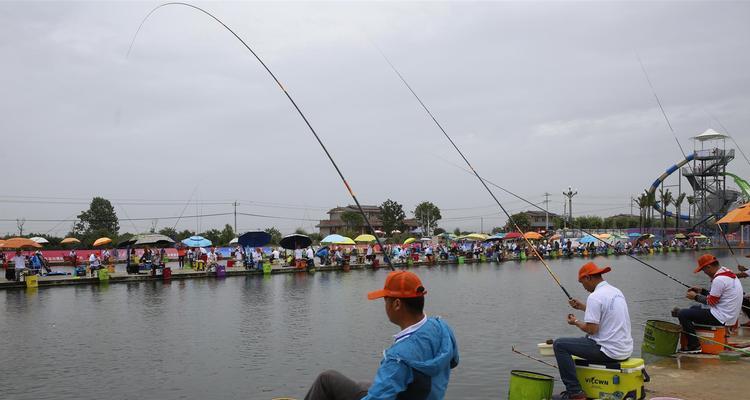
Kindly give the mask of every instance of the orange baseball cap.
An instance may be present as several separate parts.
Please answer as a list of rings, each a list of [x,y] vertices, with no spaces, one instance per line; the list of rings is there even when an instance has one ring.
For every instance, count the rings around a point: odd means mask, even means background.
[[[422,285],[421,281],[417,275],[411,272],[402,270],[390,272],[386,278],[383,289],[369,292],[367,296],[369,300],[372,300],[385,297],[400,298],[412,298],[424,296],[427,292]]]
[[[608,265],[603,268],[599,268],[594,262],[589,262],[581,267],[579,270],[578,277],[579,281],[587,276],[596,275],[606,273],[611,271],[611,269]]]
[[[710,254],[704,254],[699,257],[698,261],[698,265],[696,269],[695,268],[694,273],[697,273],[701,271],[705,267],[714,263],[718,263],[718,259],[714,256]]]

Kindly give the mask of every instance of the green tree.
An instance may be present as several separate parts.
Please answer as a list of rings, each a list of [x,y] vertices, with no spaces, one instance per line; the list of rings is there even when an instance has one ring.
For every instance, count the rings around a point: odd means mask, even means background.
[[[295,234],[297,234],[309,236],[308,232],[304,229],[300,227],[299,227],[295,230]]]
[[[169,227],[166,227],[161,229],[158,233],[166,236],[169,237],[174,240],[177,240],[177,235],[178,235],[177,231],[173,228]]]
[[[119,229],[119,222],[113,206],[109,200],[99,197],[94,197],[91,202],[88,210],[81,212],[78,216],[78,222],[76,222],[72,234],[82,237],[84,242],[91,242],[97,238],[102,236],[117,237]]]
[[[455,236],[459,236],[461,235],[461,231],[460,228],[456,227],[453,232],[453,233]]]
[[[440,235],[446,232],[446,230],[442,228],[438,227],[434,229],[433,233],[436,235]]]
[[[319,243],[322,238],[323,238],[321,234],[317,232],[313,232],[315,233],[311,233],[308,235],[314,243]]]
[[[181,241],[190,237],[191,236],[193,236],[193,232],[189,230],[186,229],[176,234],[176,236],[174,239],[177,241]]]
[[[346,227],[345,230],[349,232],[355,232],[359,230],[364,224],[364,219],[360,213],[355,211],[346,211],[341,214],[341,220],[345,223]]]
[[[271,235],[271,244],[278,245],[278,244],[282,237],[282,235],[280,231],[274,227],[271,227],[264,230],[267,233]]]
[[[215,229],[210,229],[200,234],[200,236],[201,236],[211,241],[213,246],[217,246],[221,245],[221,231],[217,229],[213,228]]]
[[[521,212],[511,215],[511,219],[515,222],[522,231],[525,232],[529,230],[531,225],[529,217],[526,213]],[[515,231],[516,228],[511,220],[508,220],[506,224],[503,228],[505,232]]]
[[[423,233],[429,235],[432,229],[437,227],[437,223],[442,217],[439,208],[434,204],[428,201],[425,201],[418,204],[415,208],[414,213],[415,217],[418,222]]]
[[[225,226],[222,230],[220,235],[219,242],[222,245],[228,245],[231,240],[235,238],[235,233],[233,227],[229,224],[225,224]]]
[[[665,191],[660,191],[660,200],[662,211],[661,215],[662,223],[662,236],[664,233],[665,228],[666,230],[666,225],[667,221],[666,212],[673,199],[673,195],[669,189]]]
[[[676,213],[675,217],[676,223],[675,228],[678,229],[680,228],[680,219],[679,217],[681,213],[681,210],[682,204],[686,198],[686,194],[684,193],[680,193],[678,197],[674,199],[673,203],[674,203],[676,211]]]
[[[381,219],[383,230],[386,234],[390,234],[391,231],[396,230],[404,231],[404,224],[405,214],[403,210],[403,206],[397,202],[388,199],[380,205],[381,213]]]

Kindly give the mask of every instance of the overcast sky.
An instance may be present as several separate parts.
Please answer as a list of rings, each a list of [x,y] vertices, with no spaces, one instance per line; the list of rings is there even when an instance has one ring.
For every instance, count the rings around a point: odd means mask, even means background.
[[[743,149],[750,151],[747,129],[750,124],[750,3],[709,2],[621,3],[520,2],[450,3],[249,3],[195,2],[221,18],[253,47],[294,97],[324,141],[363,204],[380,204],[389,197],[411,209],[425,199],[443,208],[442,227],[485,231],[506,221],[477,180],[456,167],[463,162],[372,45],[381,47],[443,124],[479,172],[487,178],[538,203],[550,192],[550,211],[562,212],[562,192],[571,184],[580,194],[574,198],[574,214],[607,215],[630,212],[630,196],[642,192],[663,170],[683,158],[642,73],[636,54],[640,55],[685,150],[694,148],[690,137],[723,123]],[[146,22],[129,57],[125,54],[141,19],[159,2],[33,3],[1,2],[0,7],[0,130],[4,139],[1,171],[5,177],[0,199],[1,219],[71,219],[97,194],[114,201],[119,218],[151,218],[155,220],[121,222],[122,232],[175,225],[170,216],[187,215],[176,227],[204,230],[233,222],[233,216],[190,218],[196,214],[232,213],[232,201],[239,201],[238,212],[289,218],[238,217],[239,230],[276,226],[286,233],[302,226],[310,231],[328,208],[353,203],[330,163],[286,98],[248,51],[216,22],[187,7],[164,7]],[[71,222],[26,222],[25,231],[64,235]],[[750,178],[750,165],[738,155],[728,170]],[[498,190],[497,194],[511,212],[529,208]],[[2,221],[0,232],[15,232],[15,221]]]

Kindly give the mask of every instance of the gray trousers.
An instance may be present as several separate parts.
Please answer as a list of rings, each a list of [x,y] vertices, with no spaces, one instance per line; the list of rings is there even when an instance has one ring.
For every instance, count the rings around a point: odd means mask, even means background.
[[[356,382],[350,379],[338,372],[333,370],[327,370],[319,375],[313,383],[304,400],[359,400],[366,396],[371,383],[367,382]]]

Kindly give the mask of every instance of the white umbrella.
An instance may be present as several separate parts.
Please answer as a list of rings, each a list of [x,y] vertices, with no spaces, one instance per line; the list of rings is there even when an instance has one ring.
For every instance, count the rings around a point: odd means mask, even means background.
[[[229,243],[230,245],[235,244],[237,244],[239,239],[240,238],[235,237],[237,238],[232,239]]]
[[[49,242],[48,240],[42,237],[33,237],[29,239],[39,244],[48,244]]]

